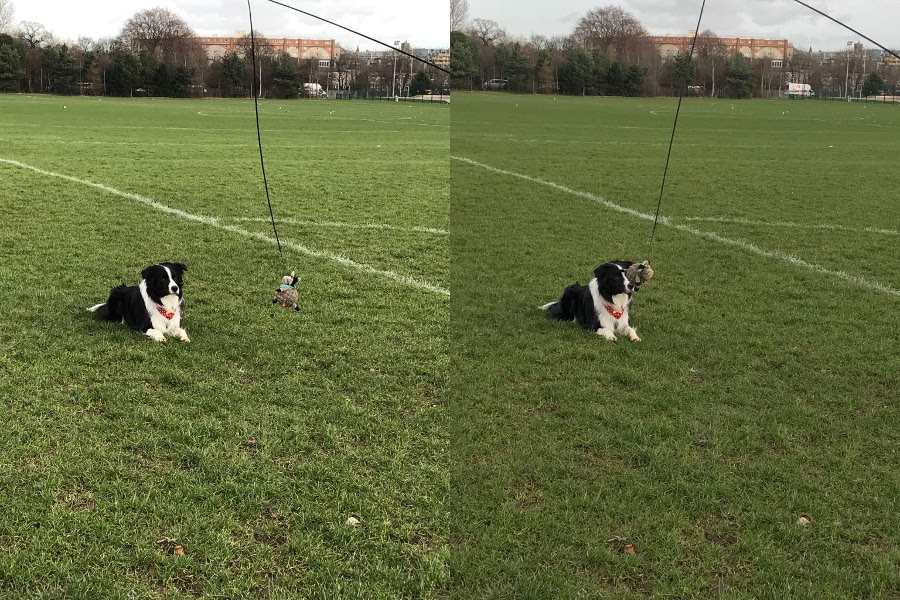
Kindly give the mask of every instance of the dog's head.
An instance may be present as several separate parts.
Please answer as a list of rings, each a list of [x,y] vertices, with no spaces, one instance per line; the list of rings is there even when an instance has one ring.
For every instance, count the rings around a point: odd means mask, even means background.
[[[598,290],[605,299],[610,300],[614,296],[618,294],[626,294],[630,295],[637,288],[627,279],[625,271],[632,263],[628,261],[617,261],[605,263],[596,268],[594,272],[598,286]]]
[[[142,271],[142,276],[145,282],[148,296],[157,304],[161,304],[161,299],[170,295],[176,295],[180,301],[183,295],[183,274],[187,269],[183,263],[171,263],[167,262],[149,266]]]

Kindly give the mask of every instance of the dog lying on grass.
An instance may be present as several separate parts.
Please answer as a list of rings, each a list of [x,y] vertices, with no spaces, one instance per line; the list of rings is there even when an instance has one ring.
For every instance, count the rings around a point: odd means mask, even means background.
[[[173,335],[183,342],[190,342],[186,332],[181,326],[181,318],[183,303],[183,274],[187,269],[184,264],[167,262],[149,266],[142,271],[142,280],[138,286],[119,285],[111,289],[109,297],[106,302],[88,308],[100,320],[125,324],[157,341],[165,341],[165,335]]]
[[[576,322],[583,328],[611,341],[616,341],[616,332],[627,334],[632,341],[640,341],[635,329],[631,326],[629,313],[633,294],[653,274],[648,263],[637,264],[630,261],[611,261],[598,266],[594,272],[595,277],[585,286],[576,283],[566,287],[560,300],[540,306],[550,317],[560,320]]]

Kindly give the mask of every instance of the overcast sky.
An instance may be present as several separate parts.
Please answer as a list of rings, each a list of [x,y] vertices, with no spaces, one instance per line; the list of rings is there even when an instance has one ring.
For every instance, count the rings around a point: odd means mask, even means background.
[[[696,26],[701,0],[560,0],[553,2],[542,0],[470,0],[470,18],[483,18],[495,20],[511,34],[528,37],[533,33],[550,36],[570,33],[580,17],[592,8],[610,4],[618,5],[635,15],[645,28],[655,35],[672,34],[685,35]],[[799,49],[842,49],[848,41],[858,41],[859,37],[791,0],[707,0],[700,30],[709,28],[723,37],[757,37],[785,39]],[[900,0],[803,0],[808,4],[832,16],[891,49],[900,48]]]
[[[125,21],[139,10],[161,6],[178,14],[200,35],[233,35],[235,30],[249,30],[246,0],[87,0],[80,2],[69,0],[12,0],[15,12],[15,21],[38,21],[59,38],[74,40],[81,36],[100,38],[117,36]],[[439,48],[449,47],[449,0],[278,0],[285,4],[294,6],[391,44],[396,40],[408,40],[414,47]],[[252,0],[254,23],[257,30],[271,37],[334,38],[345,48],[378,49],[382,48],[367,40],[264,0]]]

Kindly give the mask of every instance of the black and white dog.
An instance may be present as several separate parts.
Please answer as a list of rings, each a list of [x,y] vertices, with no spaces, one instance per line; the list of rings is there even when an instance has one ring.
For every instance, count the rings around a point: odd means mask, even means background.
[[[187,270],[184,264],[167,262],[149,266],[142,271],[143,280],[136,286],[120,285],[112,288],[108,300],[104,303],[96,305],[88,309],[99,319],[112,322],[123,323],[158,341],[165,341],[165,335],[173,335],[183,342],[190,342],[185,330],[181,326],[181,319],[183,300],[183,273]]]
[[[632,284],[626,277],[625,270],[634,263],[630,261],[613,261],[601,265],[594,270],[595,277],[585,286],[576,283],[566,287],[560,300],[540,306],[551,317],[559,320],[574,321],[584,328],[608,340],[616,341],[616,332],[626,333],[633,342],[641,341],[634,328],[629,323],[629,313],[633,293],[639,286]]]

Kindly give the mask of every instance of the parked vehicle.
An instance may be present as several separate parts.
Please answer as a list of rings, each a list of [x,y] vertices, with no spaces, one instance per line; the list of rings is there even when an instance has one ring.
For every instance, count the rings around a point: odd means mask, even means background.
[[[327,95],[325,91],[320,84],[316,83],[303,83],[304,96],[314,98],[323,98]]]
[[[815,93],[809,84],[789,83],[788,88],[783,94],[790,98],[800,97],[801,98],[808,98],[815,97]]]
[[[488,90],[500,90],[505,89],[509,81],[505,79],[492,79],[483,83],[483,89]]]

